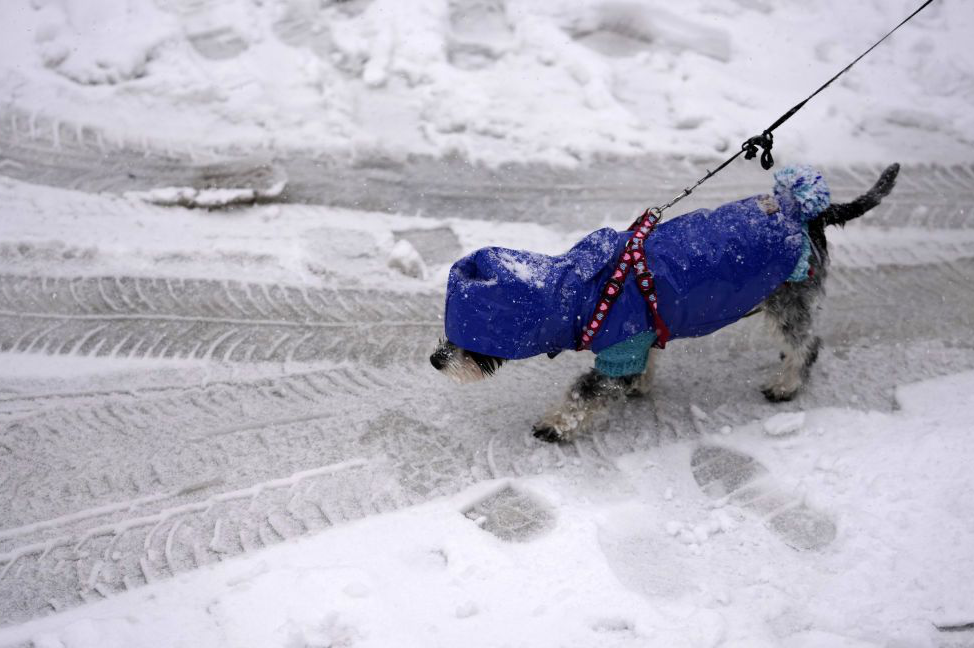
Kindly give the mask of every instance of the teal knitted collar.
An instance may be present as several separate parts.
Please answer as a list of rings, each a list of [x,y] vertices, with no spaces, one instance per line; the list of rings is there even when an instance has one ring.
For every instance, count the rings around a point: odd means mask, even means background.
[[[653,331],[646,331],[604,349],[597,354],[595,362],[595,368],[604,375],[610,377],[620,377],[639,374],[645,370],[649,350],[657,338]]]

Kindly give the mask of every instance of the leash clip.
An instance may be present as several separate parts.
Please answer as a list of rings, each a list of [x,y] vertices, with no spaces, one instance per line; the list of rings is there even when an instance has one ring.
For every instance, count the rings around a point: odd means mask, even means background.
[[[758,147],[762,149],[760,161],[761,165],[764,170],[770,170],[774,165],[774,160],[771,151],[773,144],[773,134],[769,131],[764,131],[761,135],[755,136],[750,138],[742,144],[742,149],[745,153],[745,159],[750,160],[757,156]]]

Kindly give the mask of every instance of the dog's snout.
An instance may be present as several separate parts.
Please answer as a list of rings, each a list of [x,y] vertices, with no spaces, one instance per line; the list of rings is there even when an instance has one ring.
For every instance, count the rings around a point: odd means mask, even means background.
[[[433,367],[438,371],[443,369],[446,364],[446,360],[443,354],[439,352],[435,352],[430,357],[430,361]]]

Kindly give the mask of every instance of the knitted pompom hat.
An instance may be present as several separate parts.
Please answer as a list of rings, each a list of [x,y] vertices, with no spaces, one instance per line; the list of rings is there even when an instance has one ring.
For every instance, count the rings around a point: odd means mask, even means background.
[[[830,205],[830,194],[828,186],[820,173],[811,167],[802,165],[785,167],[774,174],[775,180],[774,193],[779,202],[786,213],[791,211],[789,207],[797,210],[802,222],[807,222],[815,218]]]

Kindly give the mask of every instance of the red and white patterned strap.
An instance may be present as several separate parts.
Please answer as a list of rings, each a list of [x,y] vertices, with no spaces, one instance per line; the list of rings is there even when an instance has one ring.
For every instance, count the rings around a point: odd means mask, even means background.
[[[658,313],[658,307],[653,276],[646,264],[644,241],[659,223],[660,215],[652,210],[647,210],[628,229],[633,233],[622,252],[614,272],[604,286],[593,315],[583,331],[577,351],[588,349],[606,321],[612,306],[623,289],[626,277],[631,269],[634,273],[637,286],[646,301],[652,315],[656,336],[654,346],[663,349],[670,336],[669,330]]]

